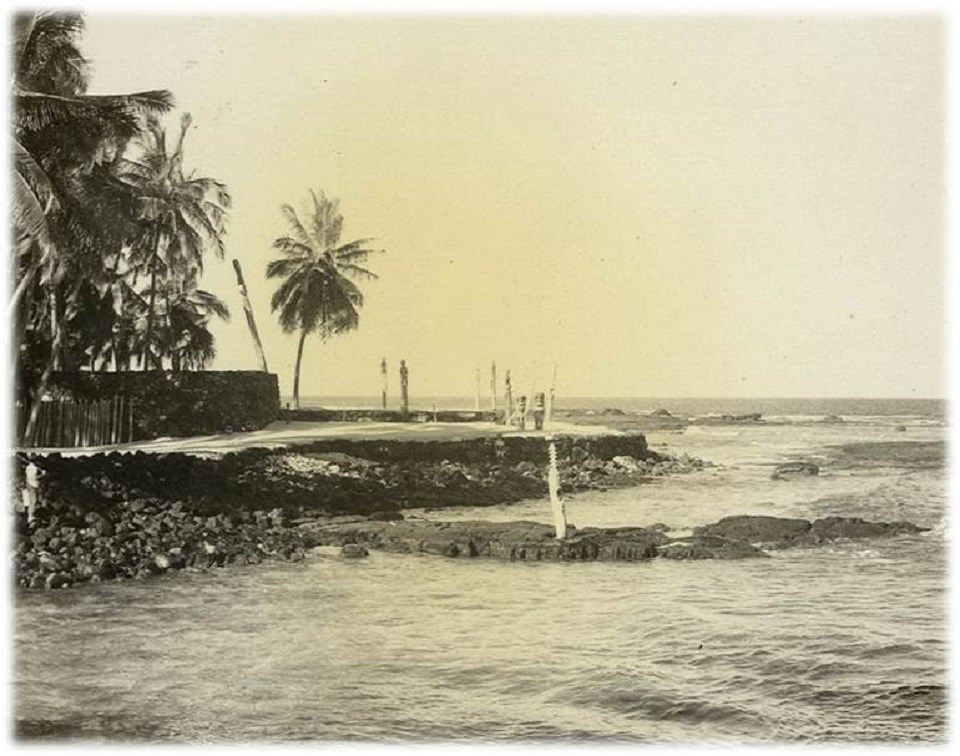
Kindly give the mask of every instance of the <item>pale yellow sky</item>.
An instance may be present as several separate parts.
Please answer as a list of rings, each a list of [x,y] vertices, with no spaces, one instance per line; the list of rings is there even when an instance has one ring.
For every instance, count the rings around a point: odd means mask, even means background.
[[[383,278],[369,285],[359,332],[330,341],[309,340],[304,358],[302,394],[378,394],[380,357],[408,360],[415,394],[471,395],[476,364],[511,367],[519,384],[545,379],[557,361],[559,391],[565,395],[714,396],[942,396],[945,390],[944,107],[944,27],[936,17],[430,17],[89,16],[83,46],[94,67],[92,92],[169,88],[196,124],[188,142],[187,164],[226,182],[235,196],[224,263],[211,265],[204,285],[226,299],[235,317],[217,331],[219,369],[253,369],[256,363],[228,258],[242,261],[271,370],[279,372],[283,394],[290,391],[297,338],[283,335],[268,307],[272,284],[262,276],[273,238],[286,232],[279,205],[305,207],[312,187],[340,197],[347,237],[375,236],[388,253],[372,264]]]

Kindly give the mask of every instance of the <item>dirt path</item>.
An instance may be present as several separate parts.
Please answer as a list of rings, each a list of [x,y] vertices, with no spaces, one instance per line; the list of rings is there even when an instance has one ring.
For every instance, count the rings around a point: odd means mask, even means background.
[[[180,452],[208,456],[215,456],[252,447],[280,448],[308,444],[318,440],[337,438],[357,440],[404,440],[443,441],[495,436],[539,436],[545,434],[533,431],[505,430],[503,426],[490,423],[427,423],[317,422],[279,421],[257,431],[184,438],[164,438],[140,442],[80,448],[17,449],[28,454],[60,453],[64,456],[83,456],[100,453],[141,451],[152,453]],[[582,436],[621,435],[618,431],[598,426],[580,426],[567,423],[552,423],[551,433]]]

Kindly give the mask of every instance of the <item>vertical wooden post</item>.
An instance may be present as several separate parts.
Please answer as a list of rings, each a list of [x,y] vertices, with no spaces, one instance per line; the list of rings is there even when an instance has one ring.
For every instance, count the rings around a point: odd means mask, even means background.
[[[511,379],[510,370],[508,369],[505,374],[505,425],[510,425],[513,412],[513,400]]]
[[[58,398],[58,415],[57,430],[55,438],[55,445],[61,447],[66,445],[64,440],[65,408],[65,398],[62,396]]]
[[[494,421],[496,420],[497,402],[497,376],[496,363],[495,360],[491,362],[491,409],[494,415]]]
[[[118,440],[117,434],[118,412],[118,407],[120,398],[118,395],[114,395],[111,400],[111,404],[109,432],[109,444],[116,444]]]
[[[91,446],[94,442],[94,429],[95,425],[94,421],[95,411],[95,403],[92,399],[87,402],[87,409],[85,421],[85,434],[86,438],[84,446]]]
[[[135,399],[131,396],[128,402],[128,411],[129,415],[128,420],[128,441],[130,442],[134,441],[134,417]]]
[[[387,399],[388,383],[387,362],[385,356],[381,362],[380,368],[381,372],[382,396],[382,409],[387,410]]]
[[[477,365],[475,373],[476,392],[475,403],[475,411],[479,412],[481,408],[481,378],[480,369],[479,365]]]
[[[549,459],[548,478],[548,487],[551,506],[553,513],[557,540],[565,540],[567,524],[566,519],[565,506],[559,495],[559,477],[557,467],[557,453],[553,437],[548,437],[548,455]]]
[[[80,446],[80,414],[81,401],[75,397],[74,402],[72,421],[73,429],[73,441],[72,446],[76,447]]]
[[[123,439],[123,422],[125,403],[125,397],[122,395],[118,395],[118,404],[116,422],[116,443],[122,443]]]
[[[557,364],[554,362],[552,380],[548,396],[544,420],[544,428],[547,427],[551,420],[555,396],[557,376]]]
[[[258,358],[262,372],[269,372],[262,345],[255,322],[253,311],[248,296],[240,264],[237,259],[233,259],[232,263],[234,268],[237,280],[237,284],[242,300],[247,323],[254,345],[256,354]]]
[[[434,402],[433,407],[433,422],[437,424],[437,406]]]
[[[405,360],[401,359],[400,364],[401,400],[401,408],[402,418],[406,420],[409,410],[408,379],[408,369],[406,365]]]

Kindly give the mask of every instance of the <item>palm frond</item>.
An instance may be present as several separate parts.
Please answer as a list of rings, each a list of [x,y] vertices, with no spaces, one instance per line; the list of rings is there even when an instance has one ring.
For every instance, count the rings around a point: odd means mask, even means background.
[[[293,231],[297,241],[308,248],[312,248],[313,242],[310,236],[302,224],[293,207],[287,204],[281,206],[281,211]]]

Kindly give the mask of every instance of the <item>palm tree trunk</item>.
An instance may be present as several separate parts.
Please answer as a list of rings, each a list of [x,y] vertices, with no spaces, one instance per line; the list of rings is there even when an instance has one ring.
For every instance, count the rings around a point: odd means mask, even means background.
[[[299,409],[299,384],[301,363],[305,339],[307,334],[307,330],[302,330],[298,348],[296,361],[293,388],[293,409]]]
[[[57,328],[55,337],[51,347],[51,353],[38,385],[33,404],[23,437],[20,441],[24,443],[29,443],[35,431],[43,398],[45,394],[56,365],[57,355],[60,349],[63,335],[65,329]]]
[[[151,268],[151,275],[150,294],[147,317],[147,329],[141,364],[141,370],[145,372],[148,368],[148,360],[153,333],[155,316],[156,284],[157,274],[155,260]]]
[[[243,305],[248,326],[253,341],[256,354],[263,372],[269,372],[262,345],[255,322],[252,308],[248,296],[239,261],[236,259],[232,260],[236,275],[238,288],[242,297]]]

